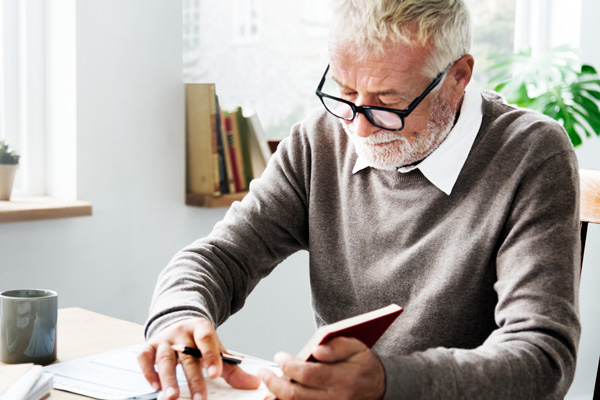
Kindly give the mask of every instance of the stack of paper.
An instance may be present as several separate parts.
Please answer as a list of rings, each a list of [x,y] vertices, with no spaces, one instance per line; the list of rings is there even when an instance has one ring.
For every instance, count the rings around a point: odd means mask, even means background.
[[[23,365],[8,366],[2,367],[2,378],[0,382],[0,400],[38,400],[48,398],[53,387],[53,373],[43,372],[42,366],[30,364],[21,364]]]

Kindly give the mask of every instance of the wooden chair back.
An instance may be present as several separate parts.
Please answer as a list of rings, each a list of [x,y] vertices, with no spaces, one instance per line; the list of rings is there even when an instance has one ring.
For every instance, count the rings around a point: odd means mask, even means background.
[[[583,265],[584,253],[586,242],[588,223],[600,224],[600,171],[593,170],[581,169],[580,172],[581,197],[580,201],[580,216],[581,250],[581,268]],[[596,377],[594,393],[594,399],[600,399],[600,357]]]

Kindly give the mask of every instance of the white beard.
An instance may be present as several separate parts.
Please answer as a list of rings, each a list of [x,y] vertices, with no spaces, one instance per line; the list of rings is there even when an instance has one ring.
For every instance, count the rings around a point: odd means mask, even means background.
[[[401,132],[381,130],[365,138],[359,136],[352,131],[352,124],[341,120],[342,127],[353,143],[356,153],[367,162],[369,166],[379,169],[392,170],[421,161],[439,147],[449,134],[454,124],[456,112],[447,102],[438,98],[433,102],[430,120],[424,132],[416,134],[411,143]]]

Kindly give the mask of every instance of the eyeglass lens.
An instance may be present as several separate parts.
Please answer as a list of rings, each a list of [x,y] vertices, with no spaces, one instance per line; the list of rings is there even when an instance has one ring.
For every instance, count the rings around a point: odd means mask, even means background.
[[[398,129],[403,127],[403,121],[401,117],[391,112],[380,110],[367,110],[367,112],[371,114],[370,120],[377,126],[384,128],[393,129]]]
[[[346,120],[350,120],[354,118],[354,113],[351,107],[347,104],[331,98],[327,97],[322,97],[323,102],[328,111],[338,117]]]
[[[364,114],[370,122],[379,127],[386,129],[398,129],[403,127],[403,122],[401,117],[394,113],[388,111],[380,110],[366,109],[363,114]],[[332,98],[326,97],[325,96],[321,98],[325,107],[326,107],[329,112],[336,116],[345,120],[353,120],[355,116],[355,113],[350,105]]]

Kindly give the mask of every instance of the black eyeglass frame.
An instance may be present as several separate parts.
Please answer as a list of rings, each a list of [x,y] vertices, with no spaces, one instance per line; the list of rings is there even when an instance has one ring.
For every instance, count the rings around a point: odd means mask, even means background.
[[[327,73],[330,67],[329,63],[315,92],[326,109],[330,113],[336,117],[348,121],[352,121],[356,116],[359,113],[363,114],[372,125],[390,131],[400,131],[405,127],[404,120],[439,83],[449,69],[452,64],[451,63],[438,75],[424,91],[424,92],[409,104],[409,106],[401,110],[376,106],[358,106],[351,102],[328,94],[321,91],[324,85]],[[372,116],[371,110],[377,110],[390,112],[399,116],[402,124],[400,128],[394,129],[388,128],[380,125],[375,122]],[[347,105],[352,109],[353,113],[352,118],[345,118],[335,114],[327,107],[323,99],[324,97],[332,99],[343,103]]]

